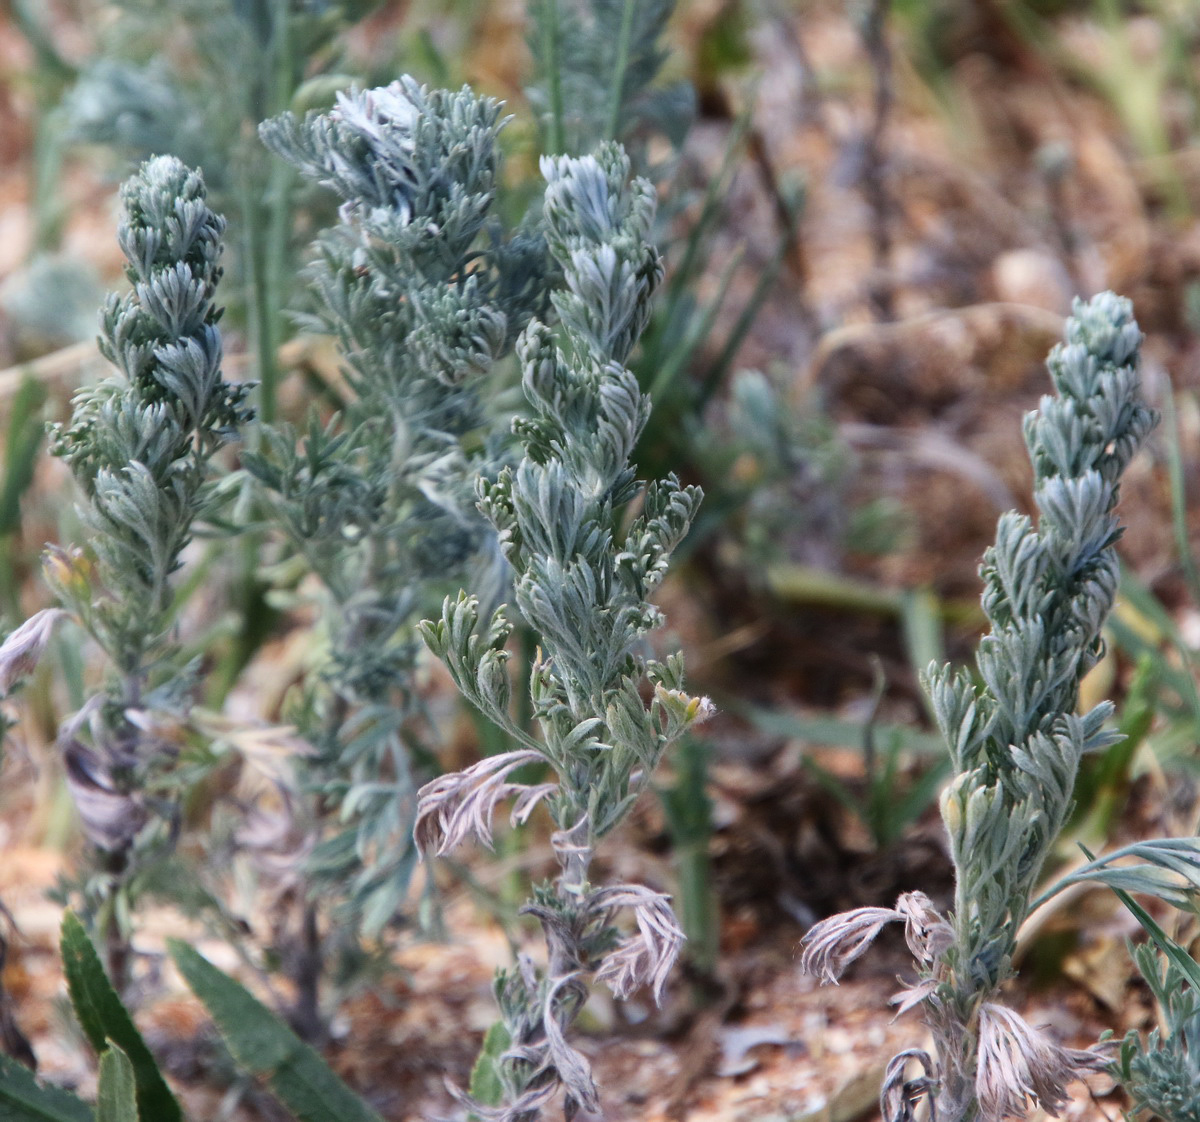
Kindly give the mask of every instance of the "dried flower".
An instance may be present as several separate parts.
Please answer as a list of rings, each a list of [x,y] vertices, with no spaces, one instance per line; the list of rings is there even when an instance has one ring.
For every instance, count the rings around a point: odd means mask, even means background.
[[[837,983],[848,966],[865,952],[885,925],[895,921],[905,921],[907,917],[900,910],[875,907],[864,907],[830,917],[814,925],[801,940],[804,949],[801,959],[802,970],[821,979],[823,983]]]
[[[543,1023],[547,1048],[546,1058],[567,1091],[565,1112],[568,1119],[572,1118],[579,1106],[591,1113],[598,1113],[600,1105],[598,1094],[589,1063],[582,1054],[567,1043],[560,1021],[571,1019],[563,1016],[559,994],[565,988],[570,991],[564,1000],[577,1009],[586,997],[586,992],[575,973],[552,979],[547,989],[544,1005]]]
[[[666,981],[686,938],[670,905],[669,897],[639,885],[622,885],[602,889],[592,896],[592,910],[608,912],[626,906],[633,910],[639,932],[622,940],[618,947],[606,956],[595,978],[608,984],[615,996],[622,999],[641,986],[650,985],[657,1003],[661,1005]]]
[[[126,849],[150,817],[137,793],[125,792],[114,779],[109,766],[99,753],[77,740],[71,739],[62,746],[67,786],[88,839],[98,848],[110,853],[119,853]]]
[[[893,1020],[921,1004],[932,997],[936,991],[939,983],[936,978],[929,978],[917,982],[911,985],[906,985],[889,999],[889,1003],[897,1008]]]
[[[1042,1030],[1033,1028],[1013,1010],[994,1003],[984,1003],[979,1011],[978,1056],[975,1089],[983,1122],[1002,1122],[1003,1118],[1023,1118],[1031,1102],[1056,1118],[1069,1098],[1066,1089],[1067,1084],[1089,1072],[1105,1070],[1110,1060],[1099,1052],[1065,1048],[1052,1042]]]
[[[932,906],[928,896],[918,891],[901,894],[897,901],[896,911],[904,916],[906,943],[916,959],[925,966],[931,964],[947,949],[953,944],[954,936],[953,929]]]
[[[440,776],[420,789],[413,839],[422,853],[436,849],[437,855],[444,855],[472,835],[488,848],[492,847],[492,818],[497,804],[512,795],[518,795],[527,800],[544,797],[546,784],[536,788],[507,782],[507,776],[521,766],[541,759],[540,753],[528,749],[485,758],[463,771]]]
[[[0,647],[0,692],[7,692],[20,679],[31,673],[36,666],[53,632],[54,627],[59,620],[69,615],[61,609],[51,608],[40,610],[12,632]]]
[[[885,1070],[880,1099],[883,1122],[916,1122],[915,1107],[920,1099],[929,1095],[934,1083],[930,1076],[934,1070],[933,1062],[927,1051],[908,1049],[899,1053],[890,1060]],[[905,1078],[906,1068],[911,1061],[919,1062],[925,1074],[915,1079],[909,1080]],[[931,1108],[931,1122],[936,1122],[936,1108]]]

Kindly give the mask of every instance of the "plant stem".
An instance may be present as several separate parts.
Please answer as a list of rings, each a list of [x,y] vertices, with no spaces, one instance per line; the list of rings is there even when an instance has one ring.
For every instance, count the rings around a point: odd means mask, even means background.
[[[542,21],[543,41],[543,50],[547,65],[547,84],[550,98],[547,143],[549,154],[563,154],[565,149],[564,120],[559,32],[559,13],[557,0],[545,0],[544,17]]]
[[[603,139],[617,140],[621,113],[624,101],[625,80],[629,59],[629,50],[635,6],[635,0],[624,0],[624,4],[617,48],[617,55],[610,92],[609,111]]]
[[[319,926],[316,902],[306,899],[303,915],[300,952],[297,957],[294,978],[297,990],[296,1001],[289,1019],[294,1029],[301,1038],[310,1043],[320,1043],[325,1035],[325,1026],[320,1010],[320,984],[322,969],[322,942]]]
[[[128,867],[129,852],[127,846],[119,850],[107,852],[105,856],[105,870],[111,879],[108,887],[105,908],[107,912],[104,933],[106,961],[109,978],[114,989],[118,995],[123,995],[129,983],[129,944],[122,929],[117,902]]]
[[[891,53],[887,42],[886,27],[891,0],[872,0],[863,33],[874,76],[873,116],[865,150],[863,172],[864,189],[871,211],[871,234],[876,276],[870,285],[870,299],[880,319],[886,322],[895,319],[894,288],[889,272],[892,249],[891,224],[891,198],[887,189],[884,147],[884,136],[894,99]]]

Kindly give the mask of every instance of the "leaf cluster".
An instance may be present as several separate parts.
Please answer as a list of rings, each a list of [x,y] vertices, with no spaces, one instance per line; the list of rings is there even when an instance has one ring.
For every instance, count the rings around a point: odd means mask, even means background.
[[[593,157],[546,159],[542,167],[548,183],[544,208],[548,244],[564,274],[564,286],[553,294],[565,347],[541,321],[530,324],[519,344],[524,391],[533,413],[513,423],[526,452],[519,465],[480,485],[480,507],[499,534],[502,549],[515,570],[514,596],[521,615],[540,637],[541,653],[531,672],[530,692],[543,739],[535,741],[511,722],[506,642],[512,626],[501,609],[479,635],[477,602],[466,596],[446,601],[441,621],[422,626],[426,641],[447,664],[467,698],[526,745],[541,752],[561,777],[555,817],[566,827],[586,816],[596,837],[617,824],[667,746],[698,713],[697,703],[682,692],[682,665],[676,658],[660,663],[642,654],[643,637],[662,621],[649,599],[665,574],[671,551],[683,537],[699,502],[700,493],[669,478],[642,490],[640,511],[622,526],[622,508],[639,493],[630,459],[650,407],[625,363],[644,324],[662,268],[649,236],[654,197],[644,179],[628,183],[629,160],[617,146],[604,146]],[[645,676],[655,693],[648,709],[639,692]]]
[[[156,157],[122,187],[123,213],[118,233],[132,290],[110,297],[102,313],[100,348],[119,373],[77,395],[71,424],[54,432],[54,452],[69,465],[87,499],[79,512],[89,531],[93,563],[69,561],[49,567],[58,591],[125,675],[140,673],[148,653],[165,638],[174,616],[170,579],[208,502],[209,465],[214,455],[250,416],[245,400],[249,387],[226,382],[221,373],[222,348],[215,297],[225,220],[209,208],[202,177],[172,157]]]
[[[350,394],[340,415],[325,422],[313,411],[302,434],[287,424],[266,428],[263,449],[245,458],[272,516],[324,587],[323,614],[330,652],[300,714],[303,730],[319,752],[304,781],[328,805],[340,807],[341,825],[317,848],[311,870],[324,882],[348,887],[352,908],[369,933],[377,933],[395,912],[412,869],[411,753],[424,734],[424,714],[414,685],[418,648],[414,624],[474,568],[489,585],[499,585],[499,558],[492,534],[475,509],[474,479],[493,472],[501,449],[495,409],[488,407],[497,369],[530,316],[545,310],[546,245],[531,223],[508,235],[492,216],[498,189],[501,105],[469,91],[429,90],[405,76],[386,87],[340,94],[332,111],[271,119],[260,128],[264,144],[341,200],[340,221],[318,239],[306,274],[314,299],[300,323],[332,336],[341,350]]]
[[[73,1012],[99,1060],[99,1088],[95,1110],[69,1091],[37,1082],[31,1073],[10,1058],[0,1056],[0,1114],[10,1122],[182,1122],[184,1116],[157,1063],[105,973],[99,957],[81,922],[69,911],[63,917],[60,947]],[[379,1116],[341,1081],[315,1050],[308,1046],[239,983],[210,964],[192,946],[173,940],[167,946],[174,964],[209,1011],[236,1062],[252,1076],[262,1078],[298,1122],[379,1122]]]
[[[983,607],[993,627],[978,647],[977,668],[984,687],[978,690],[965,673],[934,668],[927,679],[934,710],[959,775],[942,800],[959,880],[956,896],[957,966],[968,989],[995,987],[1005,976],[1013,942],[1044,860],[1070,812],[1072,790],[1082,754],[1114,743],[1103,727],[1113,708],[1107,702],[1081,716],[1075,714],[1079,683],[1103,653],[1100,631],[1113,603],[1118,580],[1116,503],[1119,477],[1158,418],[1142,401],[1136,365],[1140,335],[1128,301],[1108,293],[1077,305],[1064,342],[1053,351],[1047,363],[1056,389],[1025,422],[1025,436],[1035,473],[1034,499],[1041,515],[1036,528],[1029,517],[1011,512],[1000,519],[995,545],[985,553]]]
[[[659,43],[675,5],[674,0],[535,0],[529,5],[530,21],[529,42],[534,62],[534,79],[527,92],[531,103],[542,119],[547,151],[553,154],[581,154],[602,140],[620,141],[629,151],[640,150],[651,133],[663,133],[675,147],[680,146],[695,114],[694,94],[689,83],[662,84],[657,81],[668,54]]]

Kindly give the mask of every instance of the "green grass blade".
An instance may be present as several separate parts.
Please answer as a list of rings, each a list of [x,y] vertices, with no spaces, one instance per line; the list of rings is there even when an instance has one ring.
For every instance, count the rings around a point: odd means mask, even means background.
[[[90,1107],[83,1101],[64,1089],[39,1084],[29,1070],[10,1057],[0,1054],[0,1117],[6,1122],[93,1122],[94,1116]]]
[[[559,24],[560,20],[558,0],[545,0],[538,22],[542,32],[541,45],[546,73],[549,107],[546,142],[547,154],[552,155],[563,154],[566,150],[561,64],[562,60]]]
[[[31,484],[44,433],[40,413],[46,398],[46,390],[35,378],[26,375],[13,399],[5,444],[4,477],[0,492],[0,535],[12,534],[20,527],[20,500]]]
[[[1178,555],[1194,603],[1200,603],[1200,573],[1191,549],[1187,518],[1187,496],[1178,417],[1173,394],[1169,379],[1162,379],[1162,404],[1164,443],[1167,463],[1171,505],[1172,524]]]
[[[610,92],[609,106],[604,136],[605,139],[617,140],[625,101],[626,74],[628,67],[633,18],[637,0],[624,0],[616,59]]]
[[[743,258],[739,250],[731,255],[719,276],[716,293],[706,308],[699,312],[688,325],[686,332],[679,344],[673,347],[662,363],[650,386],[649,395],[654,402],[669,401],[676,381],[687,366],[693,356],[712,332],[717,316],[725,302],[734,273]]]
[[[237,982],[220,971],[189,946],[177,940],[168,941],[168,951],[190,988],[208,1009],[234,1059],[249,1072],[266,1079],[274,1095],[302,1122],[382,1122],[381,1118],[341,1081],[315,1050],[301,1041],[290,1029]]]
[[[756,320],[777,279],[786,254],[786,247],[781,247],[773,256],[761,274],[751,295],[726,339],[718,356],[700,378],[695,408],[699,413],[706,407],[726,378],[740,349]]]
[[[141,1122],[137,1104],[135,1073],[131,1062],[126,1054],[115,1044],[110,1041],[100,1060],[96,1122]]]
[[[826,715],[807,715],[741,706],[732,704],[727,707],[738,711],[756,727],[765,733],[804,740],[808,742],[836,746],[861,746],[863,742],[864,723]],[[940,735],[897,724],[879,722],[874,726],[876,736],[883,738],[899,737],[898,747],[924,757],[941,758],[947,751]]]
[[[690,229],[681,260],[672,270],[666,286],[665,312],[669,316],[673,315],[676,303],[684,297],[698,272],[699,265],[706,254],[712,232],[723,212],[733,177],[737,170],[745,141],[752,125],[753,112],[757,93],[755,88],[747,99],[746,107],[734,120],[717,174],[709,179],[696,221]]]
[[[125,1053],[134,1071],[137,1090],[137,1101],[141,1117],[154,1122],[181,1122],[182,1112],[141,1035],[108,979],[95,948],[82,923],[69,911],[64,914],[61,939],[61,952],[71,1001],[80,1024],[97,1054],[103,1056],[111,1041]]]
[[[1112,889],[1124,905],[1135,917],[1162,953],[1178,968],[1193,990],[1200,992],[1200,967],[1183,948],[1164,931],[1147,911],[1122,889]],[[1092,856],[1085,848],[1085,855]]]

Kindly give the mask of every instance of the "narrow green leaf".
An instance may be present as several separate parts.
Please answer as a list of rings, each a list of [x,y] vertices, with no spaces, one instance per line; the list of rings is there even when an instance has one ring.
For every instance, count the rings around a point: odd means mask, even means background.
[[[719,354],[700,378],[695,405],[698,414],[705,408],[725,379],[746,337],[749,333],[774,286],[787,252],[786,240],[769,261],[761,273],[753,291],[728,334]]]
[[[95,1122],[141,1122],[137,1105],[136,1082],[133,1066],[128,1057],[115,1043],[110,1040],[100,1059],[98,1097]]]
[[[97,1054],[102,1055],[112,1041],[124,1052],[134,1071],[137,1090],[137,1103],[142,1118],[156,1122],[182,1122],[182,1112],[135,1024],[109,982],[95,948],[82,923],[71,911],[64,913],[61,938],[61,952],[72,1004],[80,1024]]]
[[[1036,908],[1072,884],[1090,882],[1103,884],[1115,890],[1122,889],[1156,897],[1181,908],[1187,908],[1200,888],[1200,838],[1168,838],[1135,842],[1097,858],[1092,858],[1087,864],[1063,877],[1032,902],[1031,909]],[[1132,865],[1117,865],[1117,861],[1130,858],[1141,859],[1144,863]],[[1081,849],[1091,857],[1089,851],[1081,845]]]
[[[235,1060],[248,1071],[267,1080],[274,1095],[302,1122],[381,1122],[378,1116],[338,1078],[316,1051],[301,1041],[290,1029],[237,982],[220,971],[188,945],[173,939],[168,942],[169,954],[194,993],[206,1006]]]
[[[1162,388],[1163,440],[1165,447],[1170,491],[1172,522],[1179,559],[1194,601],[1200,600],[1200,572],[1191,548],[1187,517],[1187,496],[1181,436],[1173,392],[1168,380],[1164,379]]]
[[[1180,970],[1194,991],[1200,992],[1200,967],[1182,947],[1165,932],[1149,914],[1124,890],[1113,888],[1114,892],[1125,906],[1138,920],[1162,953]]]
[[[930,588],[908,589],[902,594],[901,607],[901,616],[906,649],[910,664],[917,674],[923,673],[931,663],[942,665],[946,660],[943,632],[943,615],[936,595]]]
[[[863,723],[827,715],[807,715],[731,705],[731,709],[736,708],[761,731],[771,734],[801,739],[813,743],[842,746],[862,746],[864,733]],[[898,738],[898,749],[924,756],[943,757],[946,749],[940,736],[907,726],[880,722],[874,726],[876,737],[887,739]]]
[[[0,1054],[0,1117],[6,1122],[93,1122],[93,1112],[85,1102],[64,1089],[39,1084],[29,1070],[10,1057]]]
[[[44,432],[44,428],[39,415],[46,398],[46,392],[42,384],[27,374],[12,401],[5,445],[3,484],[0,488],[0,535],[9,534],[18,529],[20,521],[20,500],[32,482],[36,463]]]
[[[625,107],[626,74],[630,55],[630,44],[636,0],[624,0],[616,57],[609,98],[609,111],[604,135],[604,139],[617,140],[620,129],[622,111]]]

